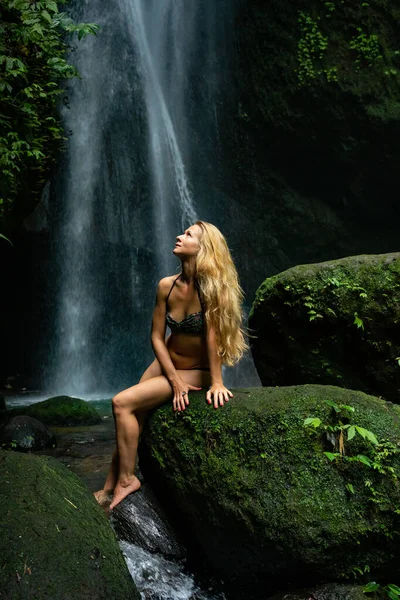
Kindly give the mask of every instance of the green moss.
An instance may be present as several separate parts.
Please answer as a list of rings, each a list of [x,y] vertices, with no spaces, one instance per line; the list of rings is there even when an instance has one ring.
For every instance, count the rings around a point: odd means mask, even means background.
[[[93,425],[98,423],[102,420],[96,410],[92,407],[90,403],[80,399],[67,396],[57,396],[32,405],[12,410],[13,414],[23,414],[34,418],[46,424],[53,426],[64,426]]]
[[[24,599],[81,600],[113,598],[139,598],[109,523],[93,497],[76,476],[53,458],[0,451],[0,474],[2,483],[0,491],[0,589],[5,596],[15,600]]]
[[[383,532],[398,529],[397,516],[391,511],[382,510],[371,503],[365,484],[366,477],[372,478],[395,506],[400,500],[396,486],[381,483],[377,474],[352,463],[344,468],[330,463],[322,453],[330,448],[325,439],[310,436],[303,426],[304,419],[311,415],[327,419],[330,410],[324,399],[356,406],[357,424],[375,432],[379,438],[386,438],[396,442],[400,433],[399,408],[361,393],[328,386],[309,386],[236,390],[234,399],[222,409],[215,410],[206,405],[202,394],[192,394],[189,409],[179,417],[170,416],[170,407],[160,408],[152,416],[140,449],[141,466],[146,477],[159,491],[181,523],[189,537],[202,547],[205,554],[212,538],[216,560],[208,555],[206,559],[221,577],[231,577],[241,580],[260,577],[260,570],[271,585],[295,572],[302,572],[306,582],[319,577],[335,578],[347,573],[349,566],[364,560],[378,571],[390,563],[392,553],[400,547],[400,539],[388,540]],[[348,443],[359,452],[365,442],[353,441]],[[356,493],[352,496],[345,487],[351,481]],[[158,458],[161,454],[167,468],[160,470]],[[249,558],[242,556],[241,547],[246,548]],[[237,573],[232,573],[231,565],[235,562]]]

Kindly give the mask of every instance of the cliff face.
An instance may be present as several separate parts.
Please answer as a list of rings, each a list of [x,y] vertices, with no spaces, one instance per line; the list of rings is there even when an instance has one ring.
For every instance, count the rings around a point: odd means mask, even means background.
[[[228,129],[228,151],[233,165],[232,188],[234,220],[240,217],[247,224],[237,228],[236,246],[241,247],[251,237],[254,241],[247,258],[248,264],[265,267],[262,276],[275,273],[296,264],[362,252],[394,251],[398,246],[397,223],[399,212],[397,197],[397,173],[399,161],[400,105],[399,75],[400,53],[396,44],[400,34],[400,8],[383,0],[353,3],[348,1],[323,2],[319,0],[290,2],[249,0],[239,3],[236,21],[236,56],[233,70],[237,89],[237,104]],[[251,211],[251,221],[242,213]]]

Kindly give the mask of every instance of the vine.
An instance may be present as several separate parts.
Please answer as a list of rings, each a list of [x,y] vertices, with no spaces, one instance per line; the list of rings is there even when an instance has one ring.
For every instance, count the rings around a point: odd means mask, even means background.
[[[79,76],[76,68],[67,62],[65,54],[68,49],[70,36],[77,33],[78,41],[89,34],[96,34],[99,28],[93,23],[76,24],[64,13],[59,11],[59,5],[65,4],[65,0],[44,0],[33,2],[29,0],[3,0],[0,9],[0,102],[2,107],[0,117],[0,219],[7,217],[12,211],[14,202],[18,199],[26,203],[26,198],[37,200],[54,161],[56,153],[65,139],[63,129],[56,113],[56,106],[62,90],[61,81]]]

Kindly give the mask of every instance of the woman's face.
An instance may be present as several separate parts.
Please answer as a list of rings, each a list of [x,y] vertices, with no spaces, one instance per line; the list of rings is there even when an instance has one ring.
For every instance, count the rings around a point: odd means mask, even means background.
[[[174,255],[179,257],[186,258],[194,257],[197,255],[200,248],[200,239],[202,235],[202,231],[199,225],[192,225],[182,234],[176,237],[177,241],[173,250]]]

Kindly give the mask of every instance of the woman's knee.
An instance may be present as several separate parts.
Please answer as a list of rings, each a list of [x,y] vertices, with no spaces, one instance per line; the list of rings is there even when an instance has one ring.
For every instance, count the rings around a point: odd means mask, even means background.
[[[135,397],[133,393],[120,392],[113,397],[112,402],[112,409],[114,414],[119,414],[127,411],[132,412],[135,408],[135,403],[134,401]]]

